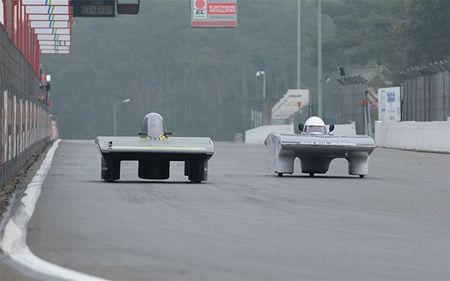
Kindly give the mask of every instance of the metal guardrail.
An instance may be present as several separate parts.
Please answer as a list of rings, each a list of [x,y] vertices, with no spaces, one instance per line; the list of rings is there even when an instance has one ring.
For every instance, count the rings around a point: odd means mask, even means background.
[[[450,61],[441,61],[425,67],[410,69],[400,74],[402,82],[402,104],[401,117],[402,121],[446,121],[450,116]]]
[[[48,109],[42,105],[37,99],[37,94],[39,90],[39,79],[34,70],[17,48],[12,44],[8,35],[0,25],[0,127],[0,186],[6,182],[36,153],[50,142],[51,130],[50,128],[52,123]]]

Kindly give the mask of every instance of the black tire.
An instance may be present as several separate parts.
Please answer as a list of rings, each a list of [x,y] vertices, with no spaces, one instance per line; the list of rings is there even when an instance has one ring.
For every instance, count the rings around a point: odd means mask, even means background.
[[[310,177],[314,177],[315,173],[311,172],[309,174]]]
[[[101,178],[107,182],[112,182],[116,180],[120,179],[120,160],[118,160],[106,159],[102,157],[101,164]]]
[[[283,175],[283,173],[278,173],[277,175],[278,177],[282,177]]]
[[[359,178],[364,178],[365,175],[359,175]]]
[[[188,178],[191,182],[199,183],[207,180],[207,169],[208,165],[207,161],[190,161],[186,168],[186,165],[185,168],[185,172],[187,168]]]

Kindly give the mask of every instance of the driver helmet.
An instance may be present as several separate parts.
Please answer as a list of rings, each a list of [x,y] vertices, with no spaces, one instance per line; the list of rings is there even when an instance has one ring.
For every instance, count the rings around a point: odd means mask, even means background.
[[[311,134],[326,134],[326,128],[325,124],[322,119],[316,116],[312,116],[306,120],[304,127],[304,133]]]

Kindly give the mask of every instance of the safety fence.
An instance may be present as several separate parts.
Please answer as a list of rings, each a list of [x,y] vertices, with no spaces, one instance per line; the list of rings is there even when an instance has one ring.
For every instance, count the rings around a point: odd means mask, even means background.
[[[0,127],[0,185],[2,185],[8,180],[36,153],[47,145],[50,140],[52,130],[51,125],[56,125],[51,119],[48,109],[41,104],[37,99],[37,95],[39,91],[39,79],[35,71],[20,51],[12,44],[8,35],[1,27],[0,29],[0,114],[1,118]]]
[[[339,78],[338,81],[342,86],[343,91],[342,94],[340,120],[336,120],[340,123],[350,123],[354,122],[357,134],[370,134],[371,130],[370,113],[370,109],[367,102],[367,80],[361,76],[354,76],[350,77]]]
[[[450,117],[450,60],[432,64],[426,67],[411,69],[400,74],[402,82],[402,98],[401,121],[447,121]]]

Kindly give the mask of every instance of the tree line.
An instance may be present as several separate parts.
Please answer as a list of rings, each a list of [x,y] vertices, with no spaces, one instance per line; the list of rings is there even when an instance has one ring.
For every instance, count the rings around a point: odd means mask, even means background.
[[[297,0],[238,0],[238,27],[220,29],[190,28],[190,1],[178,0],[162,1],[141,1],[141,10],[138,16],[118,16],[106,19],[76,18],[73,27],[71,52],[70,56],[44,56],[43,61],[45,70],[53,75],[52,96],[55,105],[53,110],[58,119],[61,135],[65,138],[92,138],[98,135],[111,135],[113,130],[113,104],[130,97],[131,102],[118,106],[118,131],[120,135],[136,135],[144,115],[151,111],[160,112],[165,118],[168,129],[178,136],[209,136],[217,140],[233,140],[234,134],[250,128],[250,109],[262,110],[262,80],[254,75],[259,70],[265,70],[267,82],[266,90],[267,102],[274,103],[290,88],[296,88],[297,48]],[[397,83],[397,74],[406,68],[425,64],[431,61],[449,58],[449,24],[450,1],[442,0],[323,0],[323,36],[324,74],[335,78],[338,65],[378,65],[383,83]],[[311,89],[312,104],[316,103],[317,3],[313,0],[302,0],[302,88]],[[331,120],[339,110],[335,105],[339,98],[339,85],[333,81],[324,86],[325,119]]]

